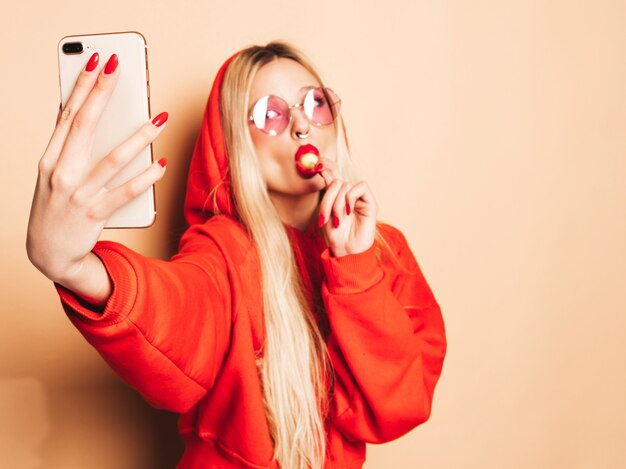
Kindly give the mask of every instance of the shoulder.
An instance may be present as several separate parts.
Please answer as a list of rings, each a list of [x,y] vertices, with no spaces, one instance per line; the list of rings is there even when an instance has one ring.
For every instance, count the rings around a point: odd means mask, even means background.
[[[245,228],[242,223],[230,216],[226,215],[215,215],[205,221],[204,223],[193,225],[188,229],[194,231],[198,234],[218,238],[222,238],[231,240],[235,242],[243,243],[250,242],[250,239]]]
[[[181,238],[179,248],[179,252],[184,251],[203,251],[211,247],[220,251],[227,260],[234,261],[249,257],[250,253],[255,253],[253,242],[244,226],[238,220],[226,215],[215,215],[202,223],[191,225],[185,232]]]
[[[378,255],[381,262],[397,269],[410,271],[415,270],[416,262],[405,235],[396,227],[386,223],[377,222],[377,239]]]
[[[221,239],[227,242],[231,241],[235,243],[244,243],[250,240],[244,227],[240,222],[229,216],[225,215],[215,215],[204,222],[189,226],[183,235],[182,240],[191,239],[199,237],[208,237],[216,239]]]
[[[397,228],[389,224],[382,222],[377,222],[377,231],[380,237],[393,248],[395,254],[399,254],[401,250],[408,248],[408,243],[404,234]]]

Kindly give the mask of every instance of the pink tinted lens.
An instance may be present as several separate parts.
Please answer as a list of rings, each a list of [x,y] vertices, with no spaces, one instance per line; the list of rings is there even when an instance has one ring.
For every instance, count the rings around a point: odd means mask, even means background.
[[[340,101],[333,91],[328,88],[312,88],[306,95],[304,101],[304,110],[306,114],[313,123],[320,125],[326,125],[332,123],[335,119],[339,111]]]
[[[253,121],[258,129],[271,135],[276,135],[284,130],[288,124],[290,119],[290,112],[288,104],[281,98],[274,96],[266,96],[258,100],[253,109]]]

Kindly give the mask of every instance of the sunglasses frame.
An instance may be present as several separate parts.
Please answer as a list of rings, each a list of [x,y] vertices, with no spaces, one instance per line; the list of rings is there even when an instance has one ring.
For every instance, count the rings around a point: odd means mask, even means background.
[[[284,99],[276,95],[266,95],[258,99],[252,107],[252,110],[249,116],[249,122],[253,123],[258,130],[271,136],[276,136],[283,132],[292,123],[292,109],[300,108],[304,107],[305,100],[309,93],[314,90],[321,90],[323,94],[327,97],[327,101],[331,107],[331,111],[341,105],[341,100],[337,94],[329,87],[315,86],[308,87],[308,89],[302,100],[302,102],[291,105]],[[289,120],[283,129],[279,132],[271,131],[267,131],[258,127],[254,120],[254,110],[260,101],[266,98],[270,98],[273,97],[285,102],[289,111]],[[340,109],[337,109],[337,113],[333,112],[333,120],[326,124],[319,124],[311,120],[307,114],[303,111],[304,115],[310,123],[318,127],[324,126],[332,124],[340,113]],[[330,98],[331,97],[330,93],[338,98],[334,103]]]

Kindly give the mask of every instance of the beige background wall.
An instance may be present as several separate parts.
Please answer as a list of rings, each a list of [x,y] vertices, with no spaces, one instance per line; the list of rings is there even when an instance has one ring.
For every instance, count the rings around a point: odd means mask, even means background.
[[[359,1],[344,2],[246,1],[173,1],[37,2],[25,0],[4,5],[0,17],[1,107],[0,236],[2,255],[0,274],[0,468],[172,468],[182,451],[175,429],[175,416],[151,409],[113,374],[65,318],[51,283],[29,264],[23,246],[37,163],[52,131],[59,101],[56,55],[57,40],[68,34],[137,30],[148,38],[153,116],[165,109],[171,114],[167,130],[155,144],[155,157],[169,157],[168,174],[157,188],[158,222],[149,230],[104,233],[145,254],[165,258],[172,254],[182,227],[182,205],[186,171],[210,85],[219,64],[238,48],[279,38],[289,39],[307,51],[342,98],[353,152],[380,205],[381,218],[403,229],[443,310],[450,346],[429,422],[396,441],[369,449],[366,469],[626,468],[626,151],[626,3],[619,1]]]

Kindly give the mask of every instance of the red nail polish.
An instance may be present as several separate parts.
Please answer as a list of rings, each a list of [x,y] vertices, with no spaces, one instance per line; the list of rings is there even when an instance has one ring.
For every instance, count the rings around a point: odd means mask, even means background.
[[[118,65],[118,56],[114,53],[109,59],[105,67],[104,74],[109,74],[113,73],[116,69]]]
[[[340,222],[339,218],[335,215],[333,215],[333,226],[337,229],[340,223]]]
[[[160,158],[162,159],[158,160],[159,165],[162,165],[160,166],[165,167],[167,163],[167,158]]]
[[[168,113],[166,112],[162,112],[153,119],[152,122],[156,127],[159,127],[167,121],[168,117]]]
[[[346,211],[347,215],[350,215],[351,209],[349,204],[346,204]]]
[[[93,71],[97,66],[99,61],[99,55],[96,51],[91,57],[88,62],[86,66],[86,71],[89,72]]]
[[[324,215],[322,214],[320,214],[319,217],[318,226],[321,227],[324,225],[325,221]]]
[[[314,168],[316,172],[321,172],[324,168],[324,167],[323,163],[319,163],[314,167],[316,168]]]

